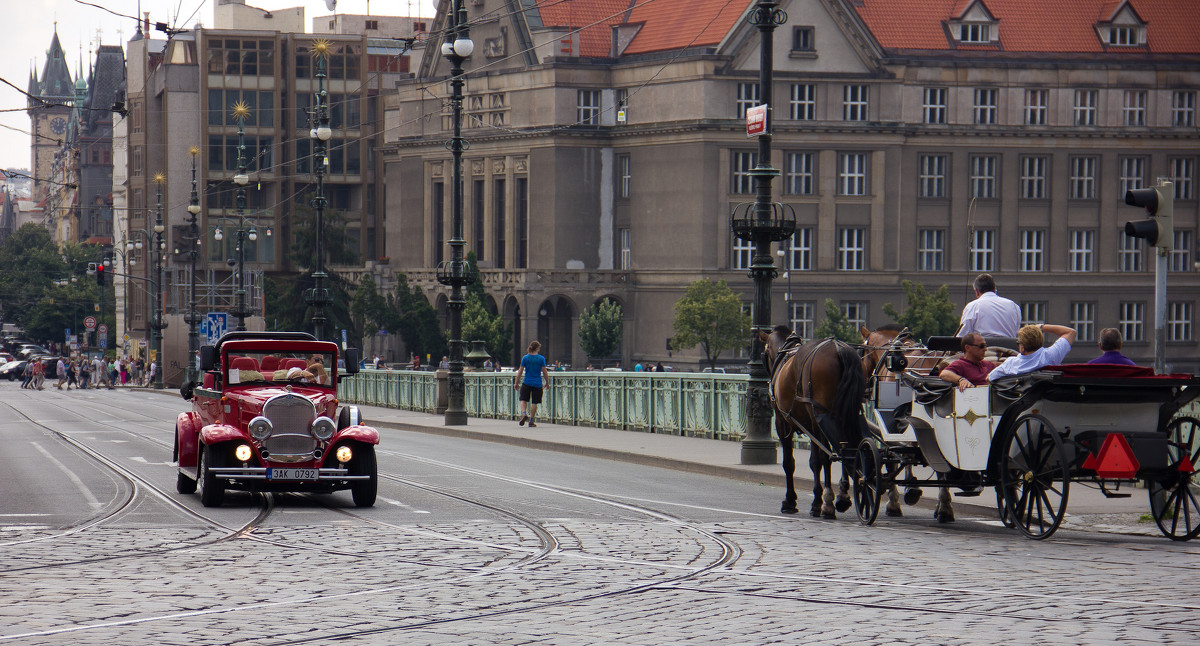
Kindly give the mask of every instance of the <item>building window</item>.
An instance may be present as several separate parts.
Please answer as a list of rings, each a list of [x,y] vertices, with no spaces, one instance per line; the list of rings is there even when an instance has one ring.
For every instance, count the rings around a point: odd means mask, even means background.
[[[1192,318],[1193,304],[1189,302],[1177,302],[1168,303],[1167,312],[1166,331],[1167,341],[1192,341]]]
[[[923,122],[927,124],[942,124],[946,123],[946,115],[947,109],[946,105],[947,93],[947,88],[936,87],[934,88],[924,88],[923,95]]]
[[[921,229],[918,233],[918,271],[942,271],[944,267],[944,241],[945,231],[941,229]]]
[[[848,323],[857,330],[867,326],[869,303],[865,301],[843,301],[841,304],[842,313],[846,318]]]
[[[1096,174],[1097,158],[1093,157],[1071,157],[1070,162],[1071,171],[1070,186],[1070,198],[1076,200],[1095,199]]]
[[[486,205],[485,197],[485,180],[473,180],[471,192],[473,224],[474,249],[478,260],[486,259],[485,250],[486,235],[485,230]]]
[[[798,153],[785,153],[785,193],[792,195],[814,195],[814,170],[816,154],[812,152],[802,152]]]
[[[600,90],[578,90],[577,95],[577,123],[581,125],[600,125],[601,101],[601,94]]]
[[[1021,325],[1036,325],[1045,323],[1046,303],[1041,301],[1026,301],[1021,303]]]
[[[756,106],[760,103],[759,84],[756,82],[742,82],[737,84],[737,91],[736,110],[738,119],[745,119],[749,108]]]
[[[444,230],[445,222],[445,203],[444,184],[436,181],[433,185],[431,204],[432,211],[431,216],[434,241],[434,264],[440,264],[444,258],[445,234]]]
[[[1119,304],[1119,316],[1118,327],[1125,342],[1141,342],[1145,340],[1143,330],[1144,303],[1124,301]]]
[[[1025,272],[1043,272],[1044,231],[1039,229],[1021,229],[1020,234],[1021,245],[1019,252],[1020,265],[1019,270]]]
[[[815,302],[811,301],[800,301],[798,302],[789,302],[789,313],[790,325],[793,331],[803,339],[810,339],[814,337],[815,323]]]
[[[1129,236],[1122,229],[1118,237],[1119,242],[1118,255],[1118,269],[1122,272],[1138,272],[1142,271],[1142,254],[1141,239]]]
[[[378,24],[378,20],[365,20],[365,30],[378,30],[379,28]]]
[[[1146,118],[1147,92],[1143,90],[1126,90],[1124,93],[1123,116],[1123,122],[1125,126],[1146,126]]]
[[[1189,157],[1171,158],[1169,162],[1170,173],[1174,188],[1174,200],[1189,200],[1194,199],[1193,179],[1195,172],[1195,158]]]
[[[959,25],[959,41],[965,43],[987,43],[991,41],[990,32],[990,24],[986,23],[964,23]]]
[[[919,159],[919,177],[918,196],[924,198],[945,198],[945,175],[947,163],[947,155],[921,155]]]
[[[982,125],[996,124],[997,120],[997,104],[998,90],[995,88],[976,88],[974,91],[974,123]]]
[[[1074,95],[1074,123],[1078,126],[1096,126],[1096,121],[1098,92],[1093,89],[1085,89],[1083,90],[1075,90]]]
[[[1071,302],[1070,326],[1077,331],[1077,341],[1093,341],[1095,338],[1094,322],[1095,318],[1095,303],[1091,302]]]
[[[866,195],[866,177],[867,155],[863,153],[841,153],[839,157],[839,194],[847,196],[857,196]]]
[[[1119,161],[1121,191],[1119,195],[1122,200],[1127,192],[1131,190],[1142,188],[1144,184],[1144,179],[1145,159],[1141,157],[1121,157]]]
[[[626,154],[622,154],[617,157],[618,175],[619,175],[618,194],[620,198],[627,199],[630,197],[631,183],[631,162],[630,155]]]
[[[990,272],[995,270],[994,260],[995,254],[994,242],[995,238],[995,229],[978,229],[973,231],[970,237],[970,251],[969,255],[970,271],[975,272]]]
[[[731,192],[735,194],[748,194],[754,192],[754,179],[750,171],[757,166],[757,152],[735,151],[732,155],[732,179]]]
[[[1038,156],[1021,157],[1021,196],[1025,199],[1046,199],[1046,184],[1047,158]]]
[[[616,119],[618,123],[624,123],[628,121],[629,105],[629,93],[628,89],[621,88],[616,90],[615,95],[616,111]]]
[[[528,177],[517,177],[514,181],[514,217],[517,227],[516,267],[523,269],[528,268],[529,232]]]
[[[1140,29],[1135,26],[1114,26],[1109,27],[1108,34],[1108,44],[1114,46],[1135,46],[1139,44],[1139,37]]]
[[[1093,272],[1093,262],[1094,230],[1073,230],[1069,232],[1070,244],[1068,254],[1068,270],[1072,272]]]
[[[1173,231],[1173,242],[1169,265],[1172,272],[1185,272],[1193,270],[1191,258],[1191,250],[1193,247],[1193,235],[1191,230],[1179,230],[1177,229]]]
[[[632,269],[631,260],[630,228],[619,228],[620,250],[620,267],[623,271]]]
[[[809,227],[800,227],[795,230],[786,253],[788,257],[787,270],[792,271],[808,271],[812,269],[812,247],[813,229]]]
[[[1173,126],[1180,127],[1193,127],[1196,125],[1195,114],[1197,92],[1188,90],[1190,91],[1174,91],[1172,95],[1172,117],[1171,122]]]
[[[1048,90],[1044,89],[1028,89],[1025,91],[1024,122],[1027,125],[1046,125],[1047,121],[1046,119],[1048,99]]]
[[[755,246],[753,242],[735,237],[733,244],[733,248],[732,269],[749,269]]]
[[[495,268],[503,268],[507,267],[506,247],[507,243],[507,203],[506,182],[505,178],[498,178],[494,180],[493,201],[493,214],[494,246],[493,263]]]
[[[868,94],[869,87],[866,85],[845,85],[843,89],[843,120],[848,121],[867,121],[869,109]]]
[[[799,51],[806,52],[815,51],[814,28],[810,26],[797,26],[793,28],[793,34],[792,51]]]
[[[790,115],[792,120],[815,120],[816,92],[816,84],[791,84],[790,89]]]
[[[970,157],[970,171],[971,197],[982,199],[992,199],[996,197],[996,171],[998,163],[997,157],[981,155]]]
[[[838,230],[838,270],[853,271],[861,271],[865,269],[865,229],[856,227],[843,227]]]

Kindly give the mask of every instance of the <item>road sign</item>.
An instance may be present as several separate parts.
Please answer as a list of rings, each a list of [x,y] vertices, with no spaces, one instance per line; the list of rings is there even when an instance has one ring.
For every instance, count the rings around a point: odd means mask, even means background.
[[[138,342],[138,346],[141,348],[146,348],[148,344],[146,339],[139,339]]]
[[[90,331],[95,329],[97,322],[94,316],[89,316],[84,319],[85,328]]]
[[[208,345],[215,345],[221,337],[228,331],[227,326],[227,314],[223,312],[209,312],[206,317],[206,326],[205,333]]]
[[[103,349],[107,348],[107,337],[103,337],[99,339],[99,347]]]
[[[100,324],[97,330],[100,335],[107,336],[108,332],[108,326],[105,324]]]

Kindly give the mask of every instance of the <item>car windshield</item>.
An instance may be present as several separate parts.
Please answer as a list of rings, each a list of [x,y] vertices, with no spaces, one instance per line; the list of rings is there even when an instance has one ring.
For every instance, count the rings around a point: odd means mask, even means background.
[[[228,371],[227,384],[267,383],[310,384],[332,386],[333,353],[257,352],[241,352],[227,356]]]

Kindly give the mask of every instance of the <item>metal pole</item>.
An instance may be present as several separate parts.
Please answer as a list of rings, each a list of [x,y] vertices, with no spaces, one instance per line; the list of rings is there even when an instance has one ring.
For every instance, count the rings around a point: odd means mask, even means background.
[[[189,215],[189,259],[190,263],[189,282],[189,308],[186,321],[189,327],[188,336],[188,357],[187,382],[194,382],[199,380],[199,372],[197,362],[197,353],[199,348],[198,333],[199,318],[197,313],[196,292],[196,262],[200,238],[198,230],[197,217],[201,210],[196,180],[196,158],[199,152],[199,147],[192,147],[190,151],[192,158],[192,186],[188,209]]]
[[[239,126],[238,135],[238,170],[233,182],[237,185],[236,194],[236,204],[239,222],[237,232],[237,253],[236,309],[232,312],[239,322],[235,331],[246,331],[245,319],[248,314],[246,310],[244,276],[245,217],[246,197],[246,191],[245,187],[248,182],[246,171],[244,136],[244,122],[249,113],[248,105],[239,101],[234,107],[234,114]]]
[[[323,214],[328,201],[325,195],[323,182],[327,163],[327,143],[331,137],[330,118],[326,92],[324,85],[326,62],[329,50],[329,42],[320,38],[314,43],[313,52],[317,59],[317,72],[318,88],[315,107],[316,125],[310,133],[313,142],[314,172],[317,182],[317,192],[310,202],[316,213],[314,235],[316,262],[316,269],[313,274],[314,286],[306,292],[306,302],[313,310],[312,321],[315,337],[322,340],[326,338],[326,309],[333,302],[325,285],[325,280],[328,276],[324,268],[323,227]]]
[[[1166,290],[1168,263],[1170,251],[1163,247],[1150,247],[1156,254],[1155,290],[1155,314],[1154,369],[1156,374],[1163,374],[1167,373],[1165,359],[1166,337],[1165,321],[1167,305]]]
[[[162,377],[163,369],[162,344],[162,332],[166,325],[162,315],[163,305],[163,267],[163,260],[162,249],[164,245],[163,238],[164,226],[162,216],[162,192],[161,187],[165,177],[160,174],[155,179],[158,185],[156,219],[153,229],[154,237],[147,236],[152,246],[154,279],[152,283],[154,299],[154,311],[150,322],[152,329],[152,350],[157,367],[154,377],[153,387],[159,389],[163,387]]]

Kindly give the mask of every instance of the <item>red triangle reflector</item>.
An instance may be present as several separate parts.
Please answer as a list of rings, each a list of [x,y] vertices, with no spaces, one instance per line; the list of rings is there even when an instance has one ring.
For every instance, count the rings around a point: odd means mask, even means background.
[[[1097,470],[1098,462],[1094,453],[1089,453],[1084,461],[1081,466],[1081,468],[1089,470]]]
[[[1195,466],[1187,455],[1183,455],[1181,460],[1177,468],[1180,472],[1185,473],[1195,473]]]
[[[1140,466],[1131,448],[1123,434],[1117,433],[1110,433],[1105,439],[1100,450],[1098,457],[1097,475],[1102,478],[1129,479],[1136,476]]]

